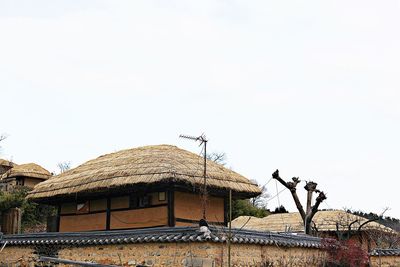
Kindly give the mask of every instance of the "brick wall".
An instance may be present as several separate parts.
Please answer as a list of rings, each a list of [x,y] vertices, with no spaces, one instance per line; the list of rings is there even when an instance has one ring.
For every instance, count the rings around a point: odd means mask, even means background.
[[[196,266],[200,267],[227,266],[227,245],[224,243],[195,242],[191,243],[145,243],[118,245],[67,247],[59,250],[58,255],[59,258],[79,261],[92,261],[104,264],[111,264],[127,266],[143,265],[156,267],[161,266]],[[232,266],[273,266],[289,266],[293,267],[300,266],[319,266],[324,257],[323,252],[319,249],[291,247],[292,248],[251,244],[236,244],[232,245],[231,255],[232,257]],[[0,256],[0,264],[25,265],[33,264],[35,256],[33,249],[21,246],[9,246],[4,249]]]

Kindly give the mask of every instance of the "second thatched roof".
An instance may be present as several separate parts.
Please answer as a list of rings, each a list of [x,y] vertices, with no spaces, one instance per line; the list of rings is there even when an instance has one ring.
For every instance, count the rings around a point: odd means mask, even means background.
[[[2,159],[0,159],[0,166],[11,167],[16,166],[18,165],[10,161]]]
[[[147,146],[119,151],[114,153],[104,155],[89,161],[75,168],[65,172],[35,186],[34,190],[29,193],[28,198],[39,201],[44,199],[49,200],[56,198],[71,196],[79,193],[98,192],[141,184],[174,183],[180,184],[201,185],[203,182],[203,161],[202,157],[190,152],[174,146],[166,145],[157,145],[155,146]],[[207,161],[207,185],[212,188],[227,190],[232,189],[233,193],[238,193],[248,197],[259,195],[260,191],[259,187],[241,175],[218,164],[211,161]]]
[[[263,218],[259,218],[248,216],[241,216],[232,221],[232,227],[263,231],[276,232],[304,232],[304,225],[301,217],[298,212],[293,212],[291,213],[282,213],[269,215]],[[343,210],[328,210],[326,211],[318,211],[313,219],[313,226],[320,232],[348,231],[350,225],[352,231],[356,231],[361,225],[367,221],[367,219],[363,217],[349,213]],[[387,232],[393,232],[392,229],[374,221],[366,224],[362,227],[362,230],[377,230]]]
[[[3,174],[0,178],[3,179],[15,177],[28,177],[41,179],[45,180],[51,177],[51,173],[42,167],[37,164],[33,163],[29,163],[25,164],[19,164],[21,165],[13,164],[9,166],[13,166],[13,167]]]

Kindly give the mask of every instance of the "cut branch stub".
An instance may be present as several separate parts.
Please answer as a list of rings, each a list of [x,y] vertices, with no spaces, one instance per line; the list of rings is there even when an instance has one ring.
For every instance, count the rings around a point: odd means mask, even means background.
[[[311,209],[312,196],[314,191],[316,191],[317,183],[310,181],[306,183],[305,187],[304,187],[307,192],[307,204],[306,209],[307,213],[309,213]]]
[[[320,205],[319,204],[324,200],[327,199],[327,198],[324,192],[322,191],[320,191],[318,197],[316,199],[316,204]]]
[[[317,183],[310,181],[308,182],[307,182],[304,188],[308,191],[315,191],[317,186]]]

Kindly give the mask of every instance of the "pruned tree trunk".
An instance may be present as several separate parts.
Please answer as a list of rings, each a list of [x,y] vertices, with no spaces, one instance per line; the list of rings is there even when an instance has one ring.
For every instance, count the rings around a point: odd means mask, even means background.
[[[297,194],[296,188],[300,180],[298,177],[293,177],[291,181],[287,182],[282,179],[279,175],[279,170],[276,170],[271,176],[278,181],[290,191],[297,208],[302,218],[304,226],[305,232],[307,234],[311,234],[312,224],[312,220],[314,216],[317,212],[320,204],[326,199],[326,195],[323,192],[316,189],[317,183],[311,181],[307,182],[304,188],[307,190],[307,202],[306,210],[305,212]],[[314,192],[316,192],[319,194],[317,197],[314,205],[312,205],[312,197]]]

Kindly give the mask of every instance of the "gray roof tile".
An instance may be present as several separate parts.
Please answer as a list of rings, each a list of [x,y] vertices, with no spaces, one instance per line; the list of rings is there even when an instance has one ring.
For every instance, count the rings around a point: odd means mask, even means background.
[[[370,255],[375,256],[400,256],[400,248],[395,248],[393,249],[374,249],[370,254]]]
[[[163,242],[227,242],[228,236],[228,229],[223,227],[210,227],[211,235],[207,237],[196,227],[159,227],[159,228],[107,231],[88,232],[52,233],[39,233],[12,235],[5,235],[0,241],[0,245],[7,241],[9,245],[20,245],[40,244],[45,246],[56,244],[80,246],[94,244],[106,245],[107,244],[140,243],[144,242],[148,243]],[[320,247],[320,239],[302,234],[274,233],[240,229],[232,229],[232,243],[273,244],[281,246],[294,247],[312,247],[316,248]]]

